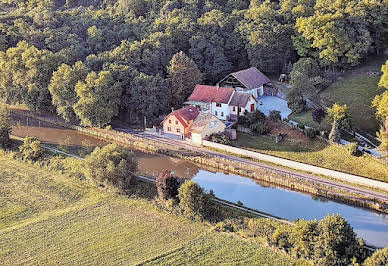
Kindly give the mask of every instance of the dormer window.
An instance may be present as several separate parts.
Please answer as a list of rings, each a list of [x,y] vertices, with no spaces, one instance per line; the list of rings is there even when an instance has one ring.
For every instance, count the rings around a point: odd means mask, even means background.
[[[170,119],[169,121],[170,125],[172,122]]]

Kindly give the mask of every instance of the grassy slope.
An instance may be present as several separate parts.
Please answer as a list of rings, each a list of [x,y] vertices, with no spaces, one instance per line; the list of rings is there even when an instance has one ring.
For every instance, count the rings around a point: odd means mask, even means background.
[[[301,125],[303,125],[315,128],[317,129],[330,130],[330,125],[324,120],[319,124],[312,120],[312,112],[310,109],[309,111],[298,114],[293,114],[288,117],[289,119],[294,121]]]
[[[209,227],[200,222],[192,222],[160,210],[145,199],[133,199],[98,191],[81,181],[66,178],[60,175],[54,175],[33,166],[0,156],[0,264],[8,265],[23,264],[111,264],[136,264],[144,262],[155,264],[165,264],[198,263],[212,265],[228,262],[228,263],[288,265],[302,264],[302,262],[290,258],[282,254],[230,235],[209,231]]]
[[[320,93],[321,98],[329,107],[334,103],[347,104],[350,110],[354,125],[362,130],[374,135],[378,128],[378,123],[375,116],[375,111],[371,106],[371,102],[375,96],[382,93],[384,90],[378,87],[380,76],[376,77],[367,74],[368,71],[376,72],[380,72],[382,66],[388,58],[388,50],[383,54],[370,58],[371,59],[358,68],[347,74],[344,78],[339,80]]]
[[[388,182],[388,166],[377,160],[371,157],[366,155],[359,157],[349,155],[344,147],[337,145],[326,145],[317,141],[312,141],[301,143],[293,143],[289,141],[285,141],[277,143],[271,138],[267,136],[253,136],[239,132],[238,138],[234,145],[244,148],[277,156],[302,162],[323,167],[351,173],[358,175],[366,176],[371,178]]]

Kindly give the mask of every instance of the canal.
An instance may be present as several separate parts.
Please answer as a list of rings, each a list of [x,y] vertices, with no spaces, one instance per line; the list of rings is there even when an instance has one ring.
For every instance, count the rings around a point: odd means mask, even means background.
[[[388,246],[388,215],[379,213],[371,210],[335,201],[327,198],[319,197],[274,186],[255,180],[246,177],[225,173],[221,171],[213,171],[198,166],[190,162],[180,159],[158,155],[153,155],[137,151],[134,151],[138,159],[140,172],[146,175],[156,176],[161,171],[165,169],[172,169],[178,177],[192,179],[208,190],[212,189],[218,197],[233,202],[241,201],[245,206],[283,218],[291,220],[302,219],[322,219],[328,214],[340,214],[352,225],[358,236],[364,238],[367,243],[380,247]],[[45,143],[74,147],[87,144],[97,145],[103,145],[104,142],[90,136],[82,134],[76,131],[34,121],[29,121],[28,127],[24,117],[15,126],[12,133],[18,137],[35,136]]]

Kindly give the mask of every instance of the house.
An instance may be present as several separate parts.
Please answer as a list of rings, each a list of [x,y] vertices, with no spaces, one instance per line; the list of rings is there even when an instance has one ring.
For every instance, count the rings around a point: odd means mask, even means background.
[[[218,85],[221,87],[228,87],[235,88],[237,91],[250,92],[257,100],[259,96],[268,95],[276,95],[276,89],[271,86],[271,82],[269,78],[264,75],[261,71],[254,67],[252,67],[247,69],[236,72],[230,74],[219,82]]]
[[[239,91],[234,93],[230,102],[229,101],[230,113],[230,120],[236,121],[239,115],[244,115],[245,111],[249,112],[253,112],[256,110],[258,101],[257,100],[250,92],[239,92]]]
[[[196,85],[195,89],[189,97],[187,102],[185,102],[185,105],[192,105],[198,108],[204,112],[208,112],[214,115],[218,118],[222,120],[230,120],[230,110],[229,103],[235,91],[233,88],[220,87],[216,86],[200,85]]]
[[[199,110],[193,106],[189,106],[172,112],[162,121],[163,128],[163,132],[167,134],[177,135],[182,139],[189,137],[191,132],[191,128],[195,120],[199,114]]]
[[[205,113],[201,112],[194,121],[194,122],[191,128],[191,141],[194,143],[198,144],[202,144],[202,140],[208,138],[211,134],[216,133],[221,133],[225,131],[226,125],[219,119],[215,116],[209,113]]]

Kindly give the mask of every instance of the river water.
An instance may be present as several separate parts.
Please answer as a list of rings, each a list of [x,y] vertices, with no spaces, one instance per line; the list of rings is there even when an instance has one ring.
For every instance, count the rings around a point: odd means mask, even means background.
[[[193,179],[207,190],[213,189],[217,197],[233,202],[241,201],[245,206],[265,212],[279,217],[291,220],[302,219],[322,219],[328,214],[340,214],[352,225],[358,236],[364,238],[367,243],[380,247],[388,246],[388,215],[328,199],[269,185],[246,177],[214,171],[202,168],[190,162],[180,159],[165,156],[155,155],[135,151],[139,162],[139,170],[144,174],[156,176],[161,171],[165,169],[172,169],[179,178]],[[64,144],[70,146],[77,146],[87,142],[102,146],[103,142],[92,137],[68,129],[30,122],[29,126],[16,126],[13,130],[13,134],[21,137],[34,136],[45,142],[52,144]]]

